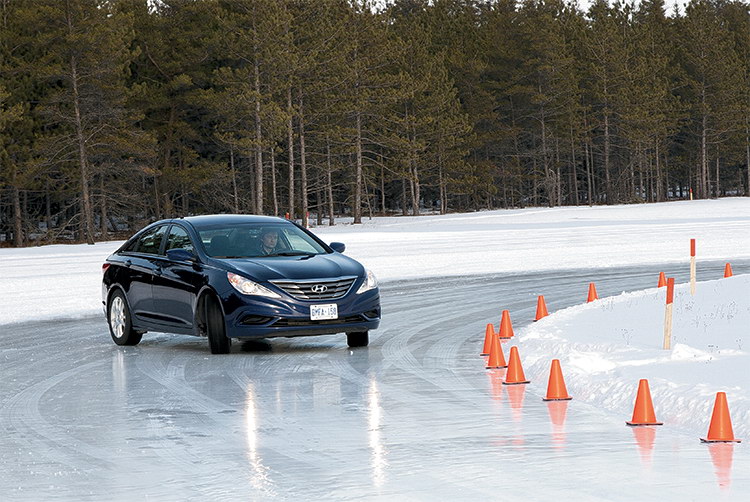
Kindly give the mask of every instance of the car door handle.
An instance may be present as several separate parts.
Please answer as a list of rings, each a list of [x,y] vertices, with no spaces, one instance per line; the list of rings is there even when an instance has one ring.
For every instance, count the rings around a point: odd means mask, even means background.
[[[154,274],[157,276],[161,276],[163,272],[161,268],[162,267],[156,267],[154,270]]]

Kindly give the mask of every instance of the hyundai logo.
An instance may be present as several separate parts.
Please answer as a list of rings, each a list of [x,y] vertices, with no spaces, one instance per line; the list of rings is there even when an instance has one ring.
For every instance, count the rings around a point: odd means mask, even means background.
[[[312,292],[317,293],[322,293],[326,292],[328,288],[327,287],[326,285],[318,284],[316,285],[315,285],[311,288]]]

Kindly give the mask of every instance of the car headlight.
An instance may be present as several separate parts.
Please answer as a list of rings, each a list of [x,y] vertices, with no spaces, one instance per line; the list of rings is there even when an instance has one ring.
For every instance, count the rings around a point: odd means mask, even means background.
[[[245,295],[249,295],[262,296],[274,298],[281,298],[280,295],[242,276],[228,272],[227,277],[231,285],[239,292]]]
[[[366,270],[366,276],[365,280],[358,290],[356,294],[360,294],[373,289],[377,288],[378,284],[375,276],[370,270]]]

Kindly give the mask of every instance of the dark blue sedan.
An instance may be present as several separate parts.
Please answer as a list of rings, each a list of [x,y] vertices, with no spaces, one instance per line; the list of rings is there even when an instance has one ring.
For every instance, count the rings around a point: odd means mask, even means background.
[[[342,254],[345,245],[337,243],[326,244],[306,229],[288,220],[272,217],[241,215],[212,215],[159,221],[148,226],[133,236],[103,264],[103,302],[112,338],[117,345],[136,345],[147,331],[207,336],[211,352],[215,354],[229,353],[232,338],[267,338],[345,333],[350,347],[367,346],[369,338],[368,331],[378,327],[381,315],[379,293],[376,278],[358,262]]]

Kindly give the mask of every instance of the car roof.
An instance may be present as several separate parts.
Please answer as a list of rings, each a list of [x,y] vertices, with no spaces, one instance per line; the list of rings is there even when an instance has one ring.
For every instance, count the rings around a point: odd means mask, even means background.
[[[289,221],[283,218],[268,216],[252,215],[230,214],[219,214],[215,215],[209,215],[193,216],[170,220],[174,222],[185,221],[189,223],[197,229],[209,227],[213,227],[217,225],[229,225],[251,223],[264,223],[268,224],[273,223],[289,223]]]

